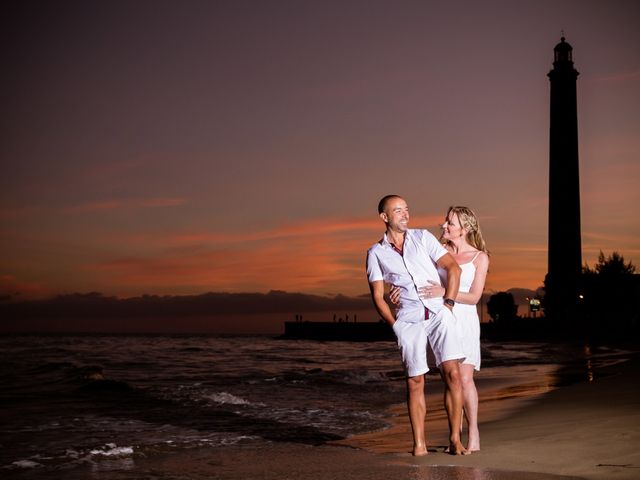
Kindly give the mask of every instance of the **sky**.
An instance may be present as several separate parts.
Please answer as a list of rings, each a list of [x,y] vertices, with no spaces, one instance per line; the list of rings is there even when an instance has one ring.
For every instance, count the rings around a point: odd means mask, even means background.
[[[564,31],[577,71],[583,261],[593,266],[599,253],[617,252],[640,266],[639,225],[636,208],[640,200],[640,4],[635,1],[217,1],[3,2],[0,140],[0,296],[14,300],[44,298],[77,292],[97,292],[122,298],[146,294],[173,295],[283,291],[319,295],[361,295],[369,292],[363,267],[367,250],[385,230],[376,210],[379,198],[390,193],[403,195],[411,208],[411,225],[437,233],[448,205],[467,205],[476,211],[492,256],[486,291],[541,287],[547,268],[547,231],[549,80],[554,48]]]

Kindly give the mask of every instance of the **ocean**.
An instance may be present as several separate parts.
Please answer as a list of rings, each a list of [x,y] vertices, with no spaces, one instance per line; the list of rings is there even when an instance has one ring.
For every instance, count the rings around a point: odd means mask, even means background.
[[[123,471],[135,469],[137,459],[195,448],[221,450],[228,448],[267,449],[272,445],[289,443],[315,446],[388,427],[388,408],[405,401],[405,383],[395,343],[322,342],[280,339],[268,336],[50,335],[0,336],[0,372],[1,392],[0,475],[4,478],[39,478],[43,473],[60,478],[75,471]],[[615,355],[597,354],[580,345],[483,342],[483,368],[476,378],[481,400],[481,415],[499,415],[505,402],[516,399],[525,400],[572,381],[590,379],[601,363],[614,361]],[[443,417],[440,380],[436,373],[428,374],[429,417]]]

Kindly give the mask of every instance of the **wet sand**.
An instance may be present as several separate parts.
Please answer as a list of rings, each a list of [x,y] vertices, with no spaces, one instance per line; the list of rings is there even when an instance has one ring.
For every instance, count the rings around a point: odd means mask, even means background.
[[[503,418],[481,424],[481,451],[468,456],[456,457],[442,453],[447,437],[446,432],[437,426],[428,440],[430,453],[427,457],[415,458],[406,453],[394,454],[398,457],[406,457],[406,463],[418,466],[442,466],[447,465],[573,476],[591,479],[631,480],[640,478],[640,360],[635,356],[629,362],[604,368],[590,381],[581,382],[551,391],[532,401],[526,401]],[[393,427],[385,432],[377,432],[351,438],[348,443],[377,453],[410,451],[410,428],[406,414],[397,407]],[[467,478],[454,476],[444,478]]]

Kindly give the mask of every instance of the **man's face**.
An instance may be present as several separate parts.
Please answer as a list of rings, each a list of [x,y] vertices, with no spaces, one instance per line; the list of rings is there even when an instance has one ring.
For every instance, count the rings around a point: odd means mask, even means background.
[[[382,219],[387,225],[390,230],[402,233],[408,229],[409,215],[409,210],[406,202],[401,198],[393,198],[387,202],[384,213],[380,214]]]

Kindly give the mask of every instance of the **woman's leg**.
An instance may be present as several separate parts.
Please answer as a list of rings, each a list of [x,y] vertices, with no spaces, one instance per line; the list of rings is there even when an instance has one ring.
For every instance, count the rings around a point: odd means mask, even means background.
[[[474,366],[470,364],[461,364],[460,369],[462,386],[462,390],[464,402],[464,415],[467,421],[469,432],[467,448],[470,451],[480,451],[480,440],[478,426],[478,396],[476,387],[473,378],[474,370]]]

